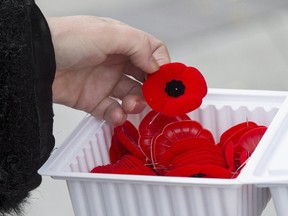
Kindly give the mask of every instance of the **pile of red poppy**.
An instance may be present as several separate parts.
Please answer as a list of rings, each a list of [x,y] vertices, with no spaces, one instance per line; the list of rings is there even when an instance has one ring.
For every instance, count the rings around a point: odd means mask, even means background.
[[[207,129],[203,128],[199,122],[192,120],[184,113],[186,113],[198,108],[207,92],[206,82],[200,72],[196,68],[188,67],[180,63],[171,63],[161,67],[159,71],[151,75],[143,85],[143,90],[144,96],[152,109],[143,119],[137,129],[131,122],[127,121],[122,125],[114,128],[109,154],[111,163],[93,168],[90,172],[95,173],[130,174],[141,175],[179,176],[184,177],[225,178],[236,178],[255,149],[267,128],[250,121],[240,123],[228,129],[221,135],[220,140],[216,143],[212,133]]]
[[[173,117],[169,117],[164,114],[151,110],[140,123],[138,130],[131,122],[127,121],[122,125],[115,128],[109,153],[111,162],[110,164],[95,167],[91,172],[94,173],[103,173],[147,175],[194,177],[221,178],[233,178],[237,176],[244,165],[253,152],[266,130],[266,126],[260,126],[253,122],[246,122],[240,123],[230,128],[223,133],[218,143],[215,143],[212,133],[208,130],[202,127],[200,123],[192,120],[186,115]]]

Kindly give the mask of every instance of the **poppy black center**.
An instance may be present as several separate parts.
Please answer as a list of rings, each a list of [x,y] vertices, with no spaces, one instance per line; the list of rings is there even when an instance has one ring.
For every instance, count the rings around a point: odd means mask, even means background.
[[[196,177],[200,178],[205,177],[205,174],[201,173],[197,173],[199,174],[195,174],[191,177]]]
[[[169,95],[167,96],[174,97],[178,97],[184,94],[185,88],[185,86],[182,81],[178,80],[174,80],[174,79],[166,83],[165,92]]]

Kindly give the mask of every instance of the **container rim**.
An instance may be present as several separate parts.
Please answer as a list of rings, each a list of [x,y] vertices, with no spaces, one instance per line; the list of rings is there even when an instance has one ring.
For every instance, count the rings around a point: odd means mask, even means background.
[[[109,181],[111,182],[136,183],[161,184],[165,184],[198,185],[196,186],[205,185],[205,186],[210,185],[222,187],[227,186],[236,186],[254,183],[267,183],[266,181],[260,178],[251,178],[251,173],[248,172],[243,174],[247,167],[250,169],[248,165],[249,163],[245,166],[238,177],[233,179],[201,178],[170,177],[158,176],[146,176],[128,175],[84,173],[63,171],[63,168],[67,166],[67,164],[71,163],[71,158],[80,150],[81,145],[73,149],[70,144],[77,141],[75,137],[82,133],[93,133],[105,123],[104,121],[97,121],[93,116],[86,116],[60,146],[59,148],[54,151],[44,165],[39,169],[38,174],[46,176],[50,176],[55,179],[78,181],[98,181],[105,182]],[[243,101],[253,105],[261,103],[269,107],[275,107],[280,108],[284,100],[288,97],[288,92],[284,91],[257,90],[235,89],[223,89],[209,88],[207,96],[203,100],[203,106],[213,103],[213,104],[220,105],[228,101],[232,104],[243,105]],[[93,127],[88,127],[93,125]]]

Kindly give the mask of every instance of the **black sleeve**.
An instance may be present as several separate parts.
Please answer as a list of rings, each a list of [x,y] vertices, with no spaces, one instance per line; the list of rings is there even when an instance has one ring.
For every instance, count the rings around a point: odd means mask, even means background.
[[[52,132],[53,120],[52,97],[52,85],[56,69],[54,50],[48,25],[44,17],[39,9],[35,4],[33,0],[0,0],[0,215],[7,213],[21,213],[21,207],[25,202],[29,196],[30,191],[39,186],[41,182],[41,177],[37,172],[41,165],[46,161],[54,147],[54,138]]]

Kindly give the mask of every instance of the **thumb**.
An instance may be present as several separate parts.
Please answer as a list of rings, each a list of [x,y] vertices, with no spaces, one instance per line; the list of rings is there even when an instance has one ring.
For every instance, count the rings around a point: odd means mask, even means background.
[[[145,35],[142,44],[136,45],[135,43],[135,48],[134,52],[130,54],[130,59],[131,61],[134,65],[142,70],[147,73],[152,73],[158,70],[161,65],[165,64],[170,62],[170,58],[168,50],[164,43],[153,37],[149,35]]]
[[[120,54],[128,56],[130,60],[135,66],[139,68],[143,71],[147,73],[152,73],[159,69],[159,66],[170,62],[170,58],[169,55],[168,50],[164,43],[151,35],[127,25],[118,25],[115,31],[116,31],[117,37],[113,36],[112,40],[106,40],[110,42],[105,47],[109,47],[108,54]],[[111,36],[115,34],[110,34]]]

